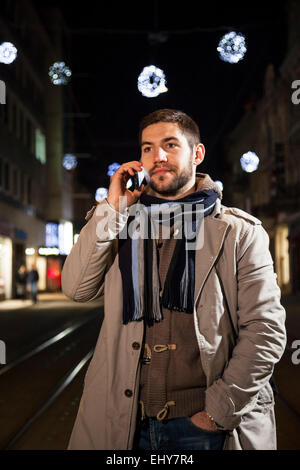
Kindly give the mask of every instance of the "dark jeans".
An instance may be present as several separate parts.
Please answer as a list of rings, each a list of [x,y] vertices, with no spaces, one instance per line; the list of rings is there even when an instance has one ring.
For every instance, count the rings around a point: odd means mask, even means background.
[[[208,431],[198,427],[188,417],[185,417],[162,421],[156,419],[148,418],[138,424],[135,438],[134,449],[138,450],[222,450],[226,435],[226,431]]]

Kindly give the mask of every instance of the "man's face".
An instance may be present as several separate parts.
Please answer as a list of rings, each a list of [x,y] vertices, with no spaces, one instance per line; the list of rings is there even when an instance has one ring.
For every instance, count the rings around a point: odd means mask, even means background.
[[[164,196],[174,196],[183,192],[185,188],[189,189],[194,182],[196,165],[200,163],[195,151],[192,151],[187,139],[179,127],[177,123],[173,123],[159,122],[148,126],[142,131],[141,148],[141,161],[144,168],[148,171],[150,179],[149,186],[158,194]]]

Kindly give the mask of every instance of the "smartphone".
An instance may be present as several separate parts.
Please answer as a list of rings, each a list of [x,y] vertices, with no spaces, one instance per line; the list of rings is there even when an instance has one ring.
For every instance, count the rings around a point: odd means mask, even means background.
[[[127,184],[127,188],[131,190],[132,191],[136,189],[139,189],[142,184],[147,185],[149,180],[148,175],[148,174],[144,168],[142,168],[142,171],[137,172],[139,171],[134,170],[134,175],[128,180]]]

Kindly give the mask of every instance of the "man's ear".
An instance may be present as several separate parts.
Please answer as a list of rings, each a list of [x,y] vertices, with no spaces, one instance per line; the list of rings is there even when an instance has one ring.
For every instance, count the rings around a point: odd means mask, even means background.
[[[198,165],[203,161],[205,154],[205,148],[203,144],[200,143],[195,146],[194,161],[193,163],[197,166]]]

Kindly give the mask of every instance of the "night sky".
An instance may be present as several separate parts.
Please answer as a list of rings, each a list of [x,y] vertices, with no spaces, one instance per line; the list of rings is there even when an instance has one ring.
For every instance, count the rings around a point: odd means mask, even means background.
[[[277,70],[283,60],[286,49],[286,30],[285,15],[286,1],[268,2],[247,1],[239,2],[174,2],[170,1],[126,2],[97,2],[88,0],[84,2],[50,1],[35,1],[39,9],[48,4],[58,5],[61,9],[66,26],[65,35],[65,60],[73,71],[72,86],[80,112],[91,114],[87,119],[77,118],[75,122],[77,153],[91,153],[91,159],[80,159],[77,171],[78,178],[91,192],[99,186],[109,186],[109,178],[106,174],[108,164],[116,161],[120,163],[139,158],[137,139],[138,123],[145,114],[159,108],[173,108],[180,109],[191,115],[200,127],[201,138],[206,148],[206,158],[197,171],[209,173],[213,179],[221,179],[229,169],[224,157],[222,143],[224,138],[241,117],[245,102],[261,96],[266,65],[272,62]],[[153,98],[143,97],[137,89],[137,78],[144,66],[152,64],[160,67],[166,74],[168,92]],[[231,64],[221,61],[216,50],[220,38],[231,29],[243,33],[246,37],[247,52],[243,60],[236,64]],[[153,44],[149,40],[147,32],[166,32],[165,42]]]

